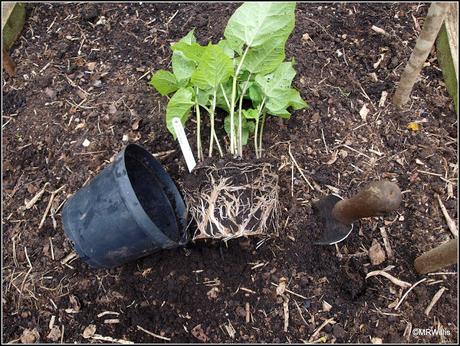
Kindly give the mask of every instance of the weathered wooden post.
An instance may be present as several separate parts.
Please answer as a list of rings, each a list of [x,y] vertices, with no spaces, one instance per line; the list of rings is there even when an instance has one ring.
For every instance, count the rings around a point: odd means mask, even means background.
[[[7,73],[12,77],[15,73],[15,66],[9,55],[8,50],[13,44],[20,34],[22,30],[24,24],[25,18],[25,5],[20,3],[12,2],[2,2],[2,55],[3,67]]]
[[[458,3],[451,3],[446,15],[443,26],[441,28],[436,41],[437,55],[437,59],[442,71],[445,84],[450,95],[453,99],[456,113],[458,110]]]
[[[447,10],[450,5],[449,3],[432,3],[428,11],[422,30],[403,73],[396,91],[393,97],[393,104],[399,107],[403,106],[408,100],[414,84],[430,52],[445,18]]]

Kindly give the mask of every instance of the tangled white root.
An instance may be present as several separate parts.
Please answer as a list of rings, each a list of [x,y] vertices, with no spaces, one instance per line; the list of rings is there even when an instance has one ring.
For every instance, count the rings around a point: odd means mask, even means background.
[[[229,162],[224,167],[208,166],[197,168],[205,171],[206,181],[201,181],[201,186],[191,190],[184,188],[184,192],[189,214],[196,222],[197,228],[192,240],[208,238],[227,240],[243,236],[266,235],[277,234],[279,221],[278,176],[273,170],[271,164],[267,163],[252,164]]]

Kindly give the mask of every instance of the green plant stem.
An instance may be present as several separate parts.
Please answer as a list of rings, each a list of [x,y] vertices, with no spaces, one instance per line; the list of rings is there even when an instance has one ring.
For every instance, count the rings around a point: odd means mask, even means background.
[[[203,105],[200,106],[205,109],[208,114],[211,114],[211,109]]]
[[[222,84],[220,84],[221,89],[225,100],[227,105],[227,106],[229,109],[230,111],[230,103],[227,96],[224,88]]]
[[[251,77],[251,73],[250,72],[248,78],[246,81],[243,86],[240,96],[239,100],[238,121],[238,141],[237,139],[238,153],[241,158],[242,156],[242,105],[249,81],[250,77]]]
[[[196,112],[197,126],[197,152],[198,160],[201,161],[203,157],[202,145],[201,140],[201,121],[200,108],[197,102],[195,105]]]
[[[213,133],[218,149],[220,156],[223,157],[223,152],[218,139],[216,134],[214,130],[214,133]]]
[[[237,79],[246,55],[249,49],[249,46],[247,46],[242,56],[239,64],[235,72],[235,74],[233,78],[232,90],[232,94],[230,106],[230,127],[231,125],[230,132],[230,151],[232,155],[236,154],[236,146],[234,126],[234,111],[236,99],[236,91]]]
[[[215,132],[215,128],[214,123],[215,123],[214,119],[216,104],[216,90],[214,90],[213,97],[212,105],[209,113],[210,117],[211,129],[210,141],[209,150],[209,157],[212,157],[213,144],[214,138],[215,140],[221,157],[223,157],[223,153],[219,142],[217,136]]]
[[[254,137],[254,143],[256,155],[256,159],[261,157],[262,143],[262,135],[264,126],[265,116],[264,106],[265,104],[266,98],[264,97],[261,103],[258,108],[258,114],[256,120],[255,130]],[[260,115],[262,112],[263,116],[261,124],[260,134],[258,137],[259,131],[259,121]],[[259,140],[259,144],[257,143]]]
[[[262,117],[261,126],[259,137],[259,145],[258,147],[259,153],[258,157],[260,158],[262,155],[262,142],[264,127],[265,120],[266,114],[265,109],[262,113]]]
[[[256,158],[259,158],[258,149],[258,131],[259,119],[259,115],[255,120],[255,126],[254,141],[254,145],[256,156]]]

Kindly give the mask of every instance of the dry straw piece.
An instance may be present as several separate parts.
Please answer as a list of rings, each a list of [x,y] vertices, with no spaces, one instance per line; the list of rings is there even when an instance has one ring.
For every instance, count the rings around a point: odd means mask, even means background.
[[[221,239],[225,241],[242,236],[271,235],[277,232],[279,219],[279,196],[278,176],[270,163],[249,164],[245,163],[229,162],[222,167],[210,166],[196,167],[194,172],[198,177],[202,177],[198,186],[190,187],[184,186],[184,193],[190,215],[196,223],[196,231],[192,240],[209,238],[214,239]]]

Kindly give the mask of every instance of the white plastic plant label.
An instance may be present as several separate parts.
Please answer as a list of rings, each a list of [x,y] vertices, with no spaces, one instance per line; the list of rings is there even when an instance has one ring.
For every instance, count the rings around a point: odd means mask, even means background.
[[[173,127],[177,137],[179,144],[187,165],[189,172],[191,172],[196,165],[196,162],[191,149],[187,138],[182,124],[179,118],[175,117],[172,121]]]

